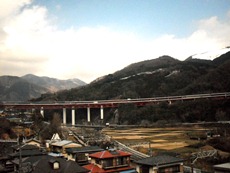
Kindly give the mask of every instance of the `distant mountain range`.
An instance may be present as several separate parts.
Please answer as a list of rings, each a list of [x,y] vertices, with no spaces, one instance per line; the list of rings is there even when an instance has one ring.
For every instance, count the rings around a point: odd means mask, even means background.
[[[0,101],[26,101],[35,98],[42,96],[40,95],[46,93],[51,93],[56,92],[62,90],[67,90],[72,88],[76,88],[80,86],[86,85],[86,83],[78,79],[61,80],[54,78],[44,77],[40,77],[32,74],[28,74],[26,75],[21,77],[13,76],[0,76]]]
[[[74,78],[75,79],[62,80],[54,78],[46,77],[39,77],[32,74],[28,74],[26,75],[21,77],[21,78],[26,80],[33,84],[41,86],[46,88],[51,92],[56,92],[60,90],[64,90],[78,87],[84,85],[86,85],[86,83],[78,79]]]

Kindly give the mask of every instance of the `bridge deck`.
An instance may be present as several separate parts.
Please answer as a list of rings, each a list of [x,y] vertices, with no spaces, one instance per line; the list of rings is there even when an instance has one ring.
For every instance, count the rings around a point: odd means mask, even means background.
[[[230,98],[230,92],[225,92],[223,93],[199,94],[191,95],[174,96],[160,97],[145,98],[131,99],[126,99],[104,100],[82,101],[67,101],[47,102],[4,102],[0,103],[0,108],[4,108],[25,109],[52,109],[73,108],[99,108],[104,107],[102,108],[111,107],[117,107],[121,104],[134,104],[138,106],[144,106],[148,104],[152,104],[162,102],[167,102],[171,103],[177,101],[185,101],[201,99],[211,99],[215,100],[228,99]]]

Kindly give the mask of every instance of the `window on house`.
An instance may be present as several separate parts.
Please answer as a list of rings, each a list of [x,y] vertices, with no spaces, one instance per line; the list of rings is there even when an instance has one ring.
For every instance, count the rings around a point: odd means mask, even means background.
[[[125,157],[121,157],[117,158],[117,163],[118,167],[120,165],[125,165],[129,162],[127,162],[127,158]]]
[[[100,160],[99,159],[95,159],[96,164],[100,164]]]
[[[108,160],[104,160],[103,163],[103,168],[110,167],[114,166],[113,165],[113,159],[106,159]]]
[[[140,173],[149,173],[149,171],[150,167],[145,165],[142,165],[140,168]]]
[[[58,162],[54,162],[53,165],[53,169],[59,169],[59,167],[60,167]]]
[[[140,168],[140,173],[149,173],[149,171],[150,167],[145,165],[142,165]]]
[[[51,167],[53,167],[51,168],[55,170],[60,168],[60,163],[57,161],[53,159],[52,158],[49,162]]]
[[[84,153],[80,153],[82,154],[77,154],[77,160],[80,161],[86,161],[87,159],[87,158]]]

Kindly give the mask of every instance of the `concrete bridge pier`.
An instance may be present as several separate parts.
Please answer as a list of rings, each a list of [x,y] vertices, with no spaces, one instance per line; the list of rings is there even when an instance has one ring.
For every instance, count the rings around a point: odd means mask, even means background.
[[[87,121],[90,122],[90,107],[87,107]]]
[[[76,108],[72,107],[72,126],[75,126],[75,109]]]
[[[102,106],[101,104],[100,113],[100,117],[102,121],[104,118],[104,117],[103,104]]]
[[[44,116],[44,111],[43,107],[41,107],[40,112],[40,113],[42,116],[43,118]]]
[[[63,108],[63,124],[66,125],[66,108]]]

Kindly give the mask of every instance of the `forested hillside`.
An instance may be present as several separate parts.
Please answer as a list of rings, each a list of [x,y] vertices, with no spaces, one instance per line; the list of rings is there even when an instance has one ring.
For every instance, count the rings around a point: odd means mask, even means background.
[[[83,87],[64,91],[53,94],[45,94],[40,98],[36,99],[36,101],[46,100],[47,101],[96,100],[130,98],[141,98],[161,96],[183,95],[204,93],[223,92],[230,92],[230,51],[214,60],[187,59],[183,62],[168,56],[164,56],[154,59],[132,64],[121,70],[103,77]],[[194,101],[183,103],[178,102],[171,105],[164,103],[157,105],[151,105],[146,107],[138,108],[131,105],[122,105],[119,109],[119,123],[125,123],[130,124],[147,122],[149,123],[162,121],[171,122],[169,121],[184,122],[207,121],[228,120],[230,119],[229,101],[217,101],[203,100],[201,101]]]

